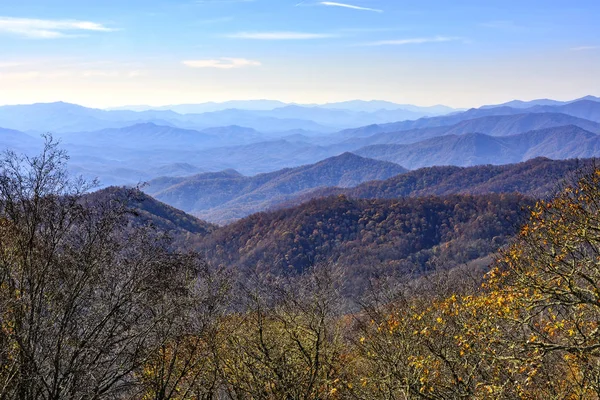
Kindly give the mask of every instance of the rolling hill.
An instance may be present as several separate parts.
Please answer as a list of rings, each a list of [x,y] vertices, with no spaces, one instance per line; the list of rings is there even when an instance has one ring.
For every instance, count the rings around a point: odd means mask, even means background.
[[[572,173],[580,168],[585,168],[594,164],[594,159],[551,160],[547,158],[538,157],[522,163],[503,165],[483,165],[470,167],[438,166],[419,169],[381,181],[366,182],[353,188],[322,188],[304,193],[282,205],[289,207],[303,203],[315,198],[343,195],[353,198],[376,199],[391,199],[404,197],[439,196],[455,194],[466,194],[477,195],[493,193],[518,193],[535,198],[547,198],[556,193],[564,180],[568,180]]]
[[[301,272],[315,263],[324,262],[338,263],[347,273],[347,290],[358,294],[365,288],[368,278],[379,273],[394,275],[426,271],[442,266],[449,267],[487,256],[504,244],[517,230],[526,213],[522,210],[533,202],[522,196],[513,194],[507,195],[460,196],[411,198],[388,200],[354,200],[339,196],[317,199],[290,209],[256,214],[219,229],[202,241],[199,247],[214,264],[236,269],[243,274],[270,272],[280,274]]]
[[[264,210],[297,195],[303,191],[320,187],[333,186],[352,187],[369,180],[384,179],[406,172],[404,168],[395,164],[367,159],[350,153],[346,153],[339,156],[330,158],[314,164],[248,177],[231,170],[218,173],[207,173],[185,178],[161,178],[150,181],[144,190],[149,194],[166,203],[207,220],[214,222],[223,223],[241,218],[255,212]]]
[[[136,189],[128,189],[121,187],[108,187],[87,195],[86,200],[92,202],[109,199],[116,201],[122,202],[136,212],[131,217],[132,222],[138,224],[146,225],[150,224],[163,231],[182,239],[190,235],[207,236],[218,228],[214,225],[198,219],[184,212],[157,200]]]

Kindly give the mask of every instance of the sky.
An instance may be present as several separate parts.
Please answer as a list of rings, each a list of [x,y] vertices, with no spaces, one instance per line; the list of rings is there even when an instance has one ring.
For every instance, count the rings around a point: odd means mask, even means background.
[[[374,99],[421,105],[443,104],[456,107],[471,107],[517,99],[552,98],[566,100],[589,95],[600,95],[600,0],[341,0],[337,1],[261,0],[0,0],[0,104],[64,101],[95,107],[113,107],[125,105],[161,105],[233,100],[270,99],[300,103],[320,103],[358,99]]]

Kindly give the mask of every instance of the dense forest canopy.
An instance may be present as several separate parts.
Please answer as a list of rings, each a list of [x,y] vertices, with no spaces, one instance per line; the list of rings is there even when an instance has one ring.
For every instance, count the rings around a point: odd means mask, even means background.
[[[448,268],[484,257],[500,248],[516,233],[526,214],[526,208],[534,202],[519,194],[492,194],[479,196],[459,195],[440,197],[400,198],[393,200],[372,200],[350,199],[343,195],[313,200],[298,207],[254,215],[220,229],[202,241],[199,247],[205,251],[209,260],[218,265],[231,267],[245,272],[300,273],[317,263],[332,262],[347,270],[349,284],[356,292],[374,274],[417,274],[443,266]]]

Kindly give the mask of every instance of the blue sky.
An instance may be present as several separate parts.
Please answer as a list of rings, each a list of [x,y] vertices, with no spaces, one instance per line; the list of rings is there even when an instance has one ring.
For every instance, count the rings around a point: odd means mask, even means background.
[[[61,100],[102,107],[130,104],[165,104],[267,98],[306,103],[362,99],[380,99],[426,105],[442,103],[460,108],[509,100],[548,97],[565,99],[600,93],[600,28],[597,22],[600,6],[598,0],[485,0],[342,0],[338,1],[262,0],[19,0],[0,4],[0,105]]]

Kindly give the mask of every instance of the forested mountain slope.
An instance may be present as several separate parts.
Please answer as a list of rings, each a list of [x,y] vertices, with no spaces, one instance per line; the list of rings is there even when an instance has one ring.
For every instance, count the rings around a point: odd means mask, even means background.
[[[288,202],[287,205],[298,204],[314,198],[344,194],[352,198],[376,198],[387,199],[403,197],[414,197],[434,195],[467,194],[510,193],[515,192],[536,198],[546,198],[554,194],[560,187],[562,181],[578,169],[592,165],[596,162],[590,159],[552,160],[540,157],[521,163],[505,165],[483,165],[471,167],[438,166],[419,169],[381,181],[366,182],[354,188],[325,188],[307,192]]]
[[[267,271],[276,273],[299,272],[318,262],[336,262],[348,271],[348,276],[357,291],[368,276],[382,272],[393,274],[429,270],[443,265],[448,267],[486,256],[495,251],[517,232],[526,208],[533,202],[522,195],[512,194],[503,195],[492,194],[480,196],[460,195],[441,197],[363,200],[338,196],[316,199],[293,208],[256,214],[219,229],[201,242],[200,246],[211,262],[250,273],[254,271]]]
[[[131,221],[135,224],[145,225],[149,224],[153,225],[158,229],[180,238],[190,235],[194,235],[205,236],[215,231],[217,226],[201,220],[180,210],[159,201],[139,190],[119,187],[109,187],[89,194],[85,196],[93,202],[102,203],[102,202],[111,201],[121,202],[132,209],[135,213],[131,215]]]
[[[330,158],[314,164],[249,177],[243,176],[234,171],[224,171],[220,173],[206,173],[187,178],[161,178],[150,181],[145,191],[160,200],[210,221],[221,223],[241,218],[254,212],[260,211],[293,197],[305,190],[329,186],[352,187],[366,181],[388,178],[408,171],[396,164],[368,159],[349,153],[345,153],[339,156]]]

